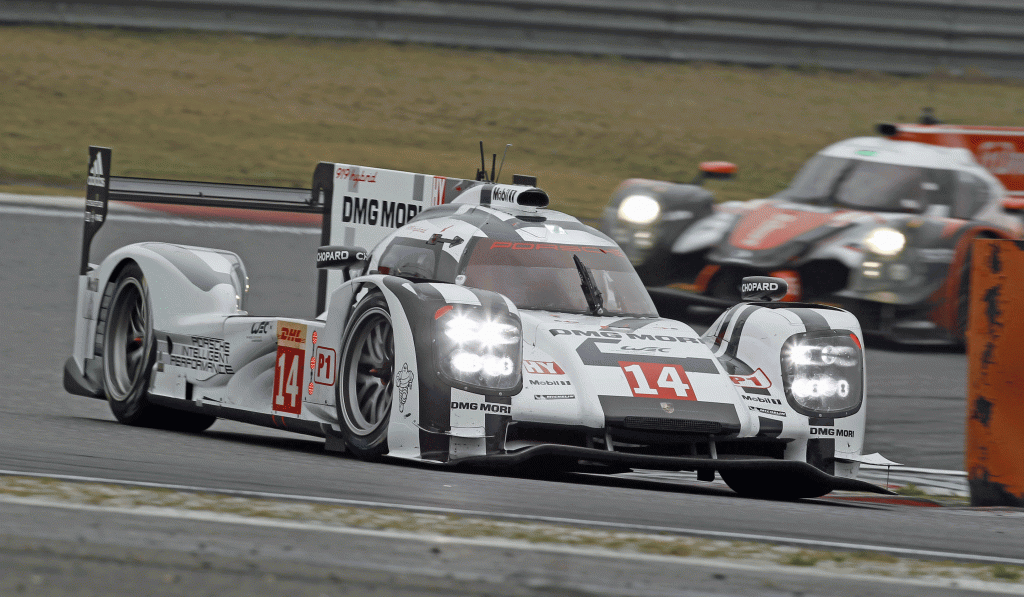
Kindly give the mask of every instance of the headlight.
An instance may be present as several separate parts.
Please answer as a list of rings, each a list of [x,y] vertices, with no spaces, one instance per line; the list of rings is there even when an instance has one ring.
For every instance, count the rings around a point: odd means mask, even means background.
[[[521,345],[522,341],[521,324],[517,319],[503,315],[495,316],[482,309],[465,306],[454,308],[447,306],[438,310],[435,316],[435,361],[441,376],[458,388],[502,392],[512,390],[521,382]]]
[[[874,253],[885,256],[893,256],[899,253],[904,247],[906,243],[906,236],[901,232],[892,228],[884,227],[873,229],[864,240],[864,242],[867,248]]]
[[[661,210],[659,203],[650,196],[642,195],[630,195],[620,203],[618,211],[618,218],[630,223],[640,225],[647,225],[655,221],[660,214]]]
[[[838,418],[853,414],[859,410],[863,396],[863,352],[857,337],[848,330],[829,330],[795,334],[784,343],[781,357],[784,388],[789,402],[797,412],[814,417]]]

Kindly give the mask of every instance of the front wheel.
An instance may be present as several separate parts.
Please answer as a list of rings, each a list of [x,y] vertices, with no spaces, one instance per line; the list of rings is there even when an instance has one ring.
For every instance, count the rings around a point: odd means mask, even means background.
[[[337,395],[337,405],[339,420],[343,426],[347,447],[359,458],[367,460],[377,459],[388,452],[387,434],[395,388],[395,348],[393,326],[386,299],[380,292],[372,292],[355,307],[342,343],[342,356],[339,369],[339,383]],[[400,408],[405,406],[407,387],[400,390]]]

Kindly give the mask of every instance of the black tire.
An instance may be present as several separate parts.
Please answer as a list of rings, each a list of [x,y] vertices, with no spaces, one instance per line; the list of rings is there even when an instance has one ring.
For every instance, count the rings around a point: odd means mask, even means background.
[[[719,474],[729,487],[738,494],[744,497],[777,500],[791,500],[820,497],[832,491],[830,486],[792,474],[767,471],[719,471]]]
[[[102,311],[97,325],[103,370],[103,388],[111,410],[117,420],[126,425],[154,427],[184,431],[201,431],[207,429],[217,419],[213,416],[182,412],[152,404],[147,399],[147,392],[155,357],[155,337],[152,327],[152,309],[143,272],[136,263],[128,263],[108,285],[104,295],[110,299]]]
[[[348,449],[361,460],[376,460],[388,452],[387,434],[395,386],[394,332],[386,299],[380,292],[371,292],[354,309],[341,345],[342,355],[339,366],[336,406]]]

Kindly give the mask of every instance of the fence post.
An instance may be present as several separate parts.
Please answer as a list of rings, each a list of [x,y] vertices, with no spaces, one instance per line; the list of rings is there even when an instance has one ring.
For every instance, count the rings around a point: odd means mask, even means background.
[[[1024,507],[1024,241],[978,239],[973,242],[968,334],[968,390],[966,432],[966,463],[972,506],[1003,506]]]

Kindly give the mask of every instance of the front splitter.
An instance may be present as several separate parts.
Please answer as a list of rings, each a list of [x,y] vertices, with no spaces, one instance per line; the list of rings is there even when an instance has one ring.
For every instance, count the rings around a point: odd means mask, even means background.
[[[781,475],[795,475],[834,490],[855,491],[894,495],[892,491],[861,480],[831,475],[805,462],[762,458],[719,459],[639,454],[624,452],[615,452],[585,447],[550,444],[540,444],[509,453],[467,457],[451,464],[500,466],[516,466],[538,458],[570,458],[591,462],[645,469],[676,471],[755,471],[765,473],[777,473]]]

